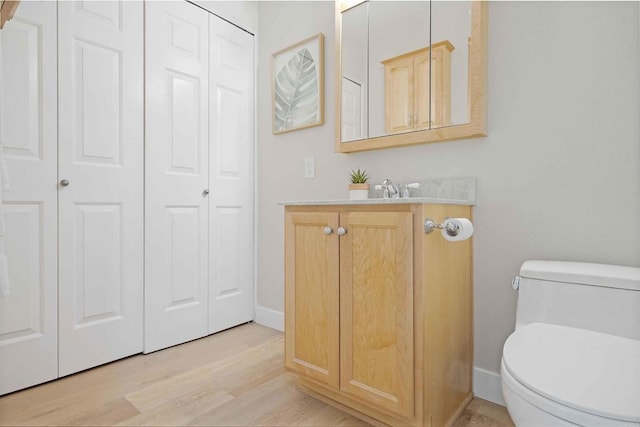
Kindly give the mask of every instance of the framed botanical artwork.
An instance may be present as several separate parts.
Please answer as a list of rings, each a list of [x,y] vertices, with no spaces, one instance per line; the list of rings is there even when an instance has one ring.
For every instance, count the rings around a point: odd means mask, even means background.
[[[314,36],[274,53],[272,57],[272,134],[278,134],[324,124],[324,60],[323,33]]]

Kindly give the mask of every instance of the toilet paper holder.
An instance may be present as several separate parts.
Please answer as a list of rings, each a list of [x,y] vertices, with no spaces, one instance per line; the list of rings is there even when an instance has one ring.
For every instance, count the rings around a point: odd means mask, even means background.
[[[449,218],[445,218],[443,223],[438,224],[433,219],[427,218],[424,224],[424,228],[425,234],[429,234],[435,230],[433,229],[440,229],[445,230],[448,235],[453,237],[458,235],[460,228],[458,224],[449,220]]]

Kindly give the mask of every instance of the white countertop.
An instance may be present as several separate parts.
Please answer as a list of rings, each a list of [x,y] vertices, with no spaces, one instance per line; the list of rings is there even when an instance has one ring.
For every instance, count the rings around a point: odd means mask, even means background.
[[[427,197],[412,197],[408,198],[398,198],[394,199],[374,198],[358,200],[343,199],[325,200],[284,201],[278,202],[279,205],[290,206],[303,206],[326,205],[365,205],[388,204],[448,204],[474,206],[472,205],[476,204],[469,200],[443,199]]]

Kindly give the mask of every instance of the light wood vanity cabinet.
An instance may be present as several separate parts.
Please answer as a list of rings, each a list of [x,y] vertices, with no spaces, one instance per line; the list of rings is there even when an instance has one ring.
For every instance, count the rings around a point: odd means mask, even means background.
[[[442,41],[429,47],[409,52],[399,56],[382,61],[385,68],[385,132],[394,133],[448,126],[451,124],[451,52],[455,49],[449,41]],[[431,75],[431,89],[429,81]]]
[[[428,217],[440,222],[446,217],[471,217],[470,207],[458,205],[399,204],[355,205],[327,206],[287,206],[285,225],[286,284],[285,357],[287,368],[297,373],[302,390],[360,417],[392,425],[438,426],[454,420],[471,398],[472,335],[471,304],[471,241],[447,242],[439,232],[425,235],[423,229],[424,220]]]

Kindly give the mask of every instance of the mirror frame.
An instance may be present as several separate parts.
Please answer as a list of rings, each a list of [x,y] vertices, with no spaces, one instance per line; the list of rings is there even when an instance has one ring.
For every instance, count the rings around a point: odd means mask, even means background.
[[[487,69],[487,37],[488,33],[487,18],[487,1],[481,0],[472,0],[471,36],[469,48],[469,123],[418,131],[395,134],[351,141],[341,143],[341,129],[342,63],[341,59],[342,25],[341,13],[367,0],[335,0],[335,56],[336,60],[335,73],[336,94],[335,101],[336,118],[335,129],[335,152],[347,153],[436,142],[478,137],[487,136],[486,129],[486,91]]]

